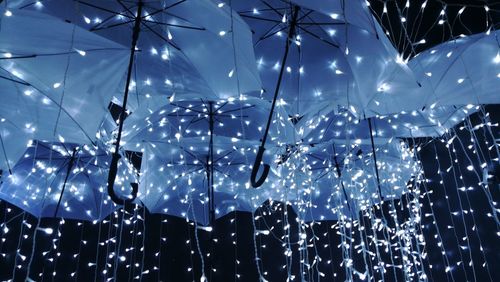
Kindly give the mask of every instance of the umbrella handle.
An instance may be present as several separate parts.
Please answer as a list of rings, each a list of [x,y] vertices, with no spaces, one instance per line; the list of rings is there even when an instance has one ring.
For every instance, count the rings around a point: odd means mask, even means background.
[[[259,187],[263,184],[266,179],[268,175],[270,170],[270,166],[268,164],[264,164],[263,171],[261,177],[257,180],[256,181],[257,176],[263,156],[265,149],[263,146],[259,146],[259,149],[253,167],[251,175],[251,184],[254,188],[258,188]]]
[[[134,201],[137,196],[138,189],[138,185],[135,183],[131,183],[132,189],[132,198],[124,199],[122,199],[115,194],[114,188],[114,184],[117,172],[118,166],[118,162],[121,157],[119,153],[113,153],[110,167],[108,177],[108,181],[107,186],[108,194],[113,202],[119,205],[123,205],[127,203],[132,203],[130,202]]]

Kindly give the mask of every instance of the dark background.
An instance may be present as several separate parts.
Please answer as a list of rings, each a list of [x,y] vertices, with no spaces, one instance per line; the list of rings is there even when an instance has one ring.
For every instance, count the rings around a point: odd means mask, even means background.
[[[2,200],[0,207],[1,240],[0,245],[0,280],[23,281],[30,263],[30,277],[37,281],[108,281],[116,273],[118,282],[136,278],[154,281],[198,281],[201,274],[201,262],[196,241],[194,224],[180,218],[148,213],[145,209],[128,206],[125,213],[119,213],[97,223],[55,219],[37,219]],[[499,183],[500,171],[496,152],[488,149],[493,139],[484,126],[474,131],[478,154],[467,148],[471,144],[471,132],[460,127],[468,125],[467,121],[454,128],[459,137],[446,147],[449,136],[433,140],[424,139],[408,140],[413,146],[421,148],[418,156],[422,163],[428,182],[419,186],[423,230],[414,230],[424,234],[427,256],[421,261],[428,277],[431,281],[500,281],[500,243],[498,226],[488,214],[492,212],[488,199],[478,184],[481,180],[467,166],[472,165],[482,175],[481,163],[486,162],[491,175],[488,188],[496,202],[500,200]],[[300,274],[309,281],[344,281],[346,277],[342,263],[341,240],[336,221],[316,222],[313,228],[306,228],[308,248],[299,251],[299,229],[294,211],[277,202],[265,204],[254,214],[260,218],[254,222],[259,231],[275,227],[269,235],[258,235],[256,241],[259,260],[256,260],[253,238],[252,214],[235,212],[217,220],[212,233],[198,229],[198,236],[204,259],[205,272],[210,281],[258,281],[257,262],[267,281],[286,281],[288,272],[295,276],[295,281],[300,281]],[[391,31],[393,41],[400,51],[408,56],[459,35],[486,31],[486,19],[498,26],[500,2],[488,1],[445,1],[429,0],[425,9],[421,9],[422,1],[411,1],[410,9],[403,10],[406,1],[386,1],[387,14],[383,13],[384,1],[372,1],[371,5],[385,27]],[[379,216],[384,212],[390,226],[394,225],[388,211],[397,210],[400,221],[408,218],[407,204],[414,200],[409,194],[400,201],[386,202],[381,207],[374,207],[372,212]],[[492,105],[470,117],[470,124],[475,125],[483,123],[489,113],[492,124],[500,123],[500,105]],[[393,246],[390,253],[381,252],[381,259],[386,263],[403,264],[398,250]],[[384,277],[387,281],[404,280],[403,269],[387,267]],[[352,254],[353,263],[358,270],[363,271],[365,263],[362,256],[354,250]],[[439,12],[447,2],[446,23],[438,26]],[[286,232],[292,245],[291,259],[286,261]],[[403,33],[398,8],[407,20],[406,28],[408,36]],[[40,228],[52,227],[54,231],[51,235],[39,230],[33,237],[38,223]],[[352,230],[353,246],[360,243],[359,232]],[[363,216],[359,222],[370,230],[370,220]],[[109,255],[116,251],[125,258],[123,262]],[[491,126],[496,139],[500,138],[498,126]],[[464,3],[468,5],[460,17],[456,16]],[[291,224],[289,230],[285,231],[283,227],[286,220]],[[371,273],[378,280],[382,279],[380,272]],[[370,269],[380,262],[369,260]],[[456,187],[475,187],[465,192]],[[411,45],[425,38],[426,44]],[[486,13],[484,6],[487,2],[491,12]],[[300,260],[313,266],[308,270]],[[369,251],[376,251],[373,245],[368,244]],[[317,256],[322,260],[313,264]],[[448,272],[444,271],[447,266],[452,269]],[[8,227],[7,234],[2,230]]]

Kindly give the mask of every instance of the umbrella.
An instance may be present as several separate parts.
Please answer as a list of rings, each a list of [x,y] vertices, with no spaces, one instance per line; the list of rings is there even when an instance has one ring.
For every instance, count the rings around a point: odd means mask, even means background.
[[[499,104],[500,100],[497,90],[500,86],[500,31],[487,31],[489,32],[460,37],[433,47],[419,54],[409,61],[409,65],[423,85],[426,91],[424,97],[420,96],[413,102],[415,106],[427,107],[431,105]]]
[[[108,197],[105,191],[106,177],[111,155],[101,149],[86,145],[80,145],[72,143],[54,143],[36,141],[26,150],[25,155],[12,170],[12,175],[6,177],[0,188],[0,197],[38,217],[59,217],[83,220],[100,220],[112,213],[117,207]],[[120,192],[126,196],[129,192],[128,183],[135,182],[133,171],[127,163],[120,162],[118,182],[121,186]]]
[[[183,138],[181,143],[176,140],[150,142],[144,143],[144,154],[141,167],[141,178],[138,197],[151,212],[169,214],[194,220],[204,225],[213,225],[215,219],[235,210],[252,212],[256,208],[252,200],[255,196],[255,190],[251,189],[246,176],[248,168],[248,159],[258,145],[255,141],[236,140],[231,138],[215,136],[210,146],[203,137],[193,137]]]
[[[114,153],[109,176],[108,191],[113,201],[120,203],[124,200],[115,197],[113,190],[113,183],[116,171],[116,165],[120,157],[119,150],[125,113],[128,107],[129,92],[137,82],[132,82],[137,51],[140,46],[148,44],[148,36],[145,40],[139,41],[141,33],[150,34],[156,41],[168,46],[162,55],[162,59],[169,60],[171,48],[184,56],[199,74],[213,92],[208,92],[217,96],[231,96],[238,95],[244,91],[257,90],[261,88],[251,45],[251,38],[249,30],[239,17],[226,7],[211,2],[205,1],[152,2],[140,0],[134,3],[91,1],[56,1],[48,10],[61,17],[76,19],[79,23],[84,25],[92,22],[85,14],[90,13],[95,15],[99,19],[91,29],[98,32],[102,31],[111,38],[127,42],[130,47],[130,54],[124,93],[121,105],[123,110],[119,118],[119,125]],[[128,28],[129,24],[133,26],[131,36],[132,40],[120,33],[116,32],[117,28]],[[155,98],[152,103],[146,103],[148,109],[152,107],[151,112],[163,104]],[[173,85],[172,80],[162,77],[163,84]],[[152,84],[151,79],[146,79],[146,84]],[[144,97],[150,97],[150,93],[144,93]],[[27,3],[23,8],[34,6]],[[158,69],[161,77],[162,69]],[[229,32],[231,36],[224,36]]]
[[[149,170],[154,172],[151,162],[156,164],[173,159],[179,164],[164,168],[167,176],[172,175],[183,176],[182,181],[187,180],[183,172],[186,168],[182,161],[184,153],[196,158],[199,167],[198,171],[205,171],[208,177],[206,185],[201,185],[198,189],[208,186],[208,191],[214,191],[216,183],[224,177],[213,167],[218,165],[217,161],[222,153],[234,154],[235,148],[248,149],[241,157],[249,158],[254,152],[256,143],[261,133],[263,124],[269,109],[269,102],[257,98],[247,97],[216,101],[185,101],[173,102],[142,120],[135,121],[127,119],[125,123],[124,140],[123,147],[129,150],[143,151]],[[294,129],[287,116],[283,116],[283,108],[279,106],[277,110],[277,116],[276,125],[271,132],[271,139],[274,145],[272,153],[279,151],[281,142],[288,143],[294,139]],[[238,176],[235,180],[235,187],[244,187],[249,185],[245,176],[245,162],[241,159]],[[208,201],[211,206],[212,217],[211,222],[215,219],[215,205],[218,197],[211,192]],[[141,179],[150,183],[150,177],[162,178],[166,176],[143,175]],[[158,147],[157,143],[164,144],[165,149],[151,149],[152,144]],[[158,190],[153,193],[148,193],[148,197],[158,198]],[[167,149],[173,145],[183,148],[175,150]],[[225,191],[232,196],[239,191]],[[272,159],[272,154],[267,154],[265,159]],[[161,186],[156,186],[161,191],[168,188]]]
[[[332,139],[343,139],[347,140],[364,139],[370,139],[370,123],[371,121],[375,137],[383,138],[390,138],[394,137],[401,138],[434,137],[439,137],[462,121],[469,115],[478,110],[473,106],[436,106],[427,108],[423,110],[416,110],[388,115],[373,117],[369,119],[360,119],[346,111],[329,112],[328,114],[316,113],[304,116],[296,125],[299,139],[307,143],[318,143],[327,142]]]
[[[0,115],[0,175],[0,179],[5,172],[12,174],[12,168],[22,156],[25,151],[27,146],[30,142],[33,134],[29,128],[22,127],[20,128],[12,121],[7,119]]]
[[[376,144],[377,169],[375,169],[375,163],[370,139],[346,140],[336,139],[320,144],[298,144],[292,149],[288,150],[287,161],[277,168],[278,174],[274,181],[275,186],[282,189],[263,192],[270,199],[291,203],[304,221],[335,220],[342,217],[357,219],[360,211],[379,203],[383,200],[397,199],[408,192],[406,185],[412,177],[418,175],[419,168],[411,150],[402,142],[396,139],[375,138],[373,142]]]
[[[299,118],[310,112],[322,112],[334,104],[348,109],[360,117],[384,113],[378,109],[377,100],[384,101],[385,97],[402,89],[413,91],[419,87],[411,72],[399,58],[397,53],[372,16],[364,1],[331,1],[325,4],[313,1],[234,1],[233,8],[239,11],[241,16],[246,19],[254,33],[254,43],[263,82],[264,89],[274,92],[273,103],[277,101],[287,105],[288,112],[294,118]],[[263,175],[256,179],[260,161],[258,157],[251,178],[254,186],[259,187],[269,170],[269,166],[264,166]],[[395,107],[386,113],[399,112],[403,104],[391,103]],[[266,140],[265,130],[260,151],[263,153]],[[272,119],[272,108],[268,119]],[[275,48],[281,44],[284,48]]]
[[[4,102],[0,111],[0,115],[17,128],[27,129],[37,139],[51,141],[63,141],[85,144],[93,143],[101,120],[107,111],[107,107],[123,76],[127,50],[120,45],[71,24],[50,16],[30,11],[10,9],[9,17],[2,11],[0,33],[0,82],[2,90],[2,98]]]
[[[254,97],[240,96],[242,97],[217,100],[206,100],[202,99],[186,101],[173,101],[146,117],[140,119],[133,115],[124,120],[123,147],[129,150],[140,150],[142,141],[157,140],[172,140],[190,137],[204,137],[207,143],[212,131],[217,136],[249,140],[259,140],[271,105],[268,101]],[[278,106],[276,112],[275,126],[270,133],[271,139],[276,146],[292,142],[295,137],[295,130],[293,125],[290,121],[284,107]]]
[[[223,98],[261,89],[260,80],[253,53],[251,32],[245,22],[226,5],[219,5],[210,1],[97,1],[56,0],[41,2],[41,8],[31,1],[23,1],[15,5],[24,9],[39,10],[73,22],[82,27],[102,36],[127,46],[131,45],[132,28],[136,17],[140,19],[139,36],[137,40],[132,81],[131,86],[140,96],[139,100],[130,98],[128,107],[134,109],[148,96],[170,96],[174,92],[179,96],[196,94],[200,97]],[[137,17],[138,8],[141,7],[141,17]],[[163,105],[157,105],[154,111]],[[169,100],[164,100],[164,105]]]

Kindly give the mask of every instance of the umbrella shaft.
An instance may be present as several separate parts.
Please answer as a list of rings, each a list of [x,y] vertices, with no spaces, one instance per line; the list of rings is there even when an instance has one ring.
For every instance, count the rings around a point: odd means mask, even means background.
[[[67,170],[62,188],[57,205],[54,213],[54,217],[56,217],[57,216],[60,205],[63,195],[67,182],[73,166],[74,165],[75,157],[77,150],[78,149],[74,148],[73,151],[72,155],[69,161]]]
[[[374,164],[376,175],[378,192],[380,199],[383,200],[382,194],[381,191],[380,181],[378,167],[377,163],[376,152],[374,142],[374,140],[372,128],[371,118],[368,119],[368,120],[370,135],[372,150],[373,154]]]
[[[273,100],[266,127],[262,141],[262,148],[265,145],[272,118],[276,102],[279,92],[283,74],[289,51],[291,41],[295,31],[299,9],[298,6],[294,6],[293,15],[290,23],[288,35],[286,42],[285,49],[280,70],[278,79],[274,94]]]
[[[137,42],[139,37],[141,21],[142,9],[143,4],[141,0],[140,0],[138,4],[137,17],[136,15],[133,31],[131,49],[128,67],[127,76],[124,95],[122,107],[122,111],[119,117],[119,130],[118,130],[115,152],[118,153],[120,145],[122,131],[123,129],[123,124],[125,117],[129,91],[129,87],[131,79],[132,69],[134,63],[134,59]]]
[[[215,214],[214,191],[214,167],[213,146],[214,124],[214,119],[213,102],[209,102],[209,129],[210,133],[209,150],[209,161],[207,165],[208,169],[209,169],[208,173],[209,181],[208,186],[209,184],[209,217],[210,215],[209,221],[211,225],[215,222]]]

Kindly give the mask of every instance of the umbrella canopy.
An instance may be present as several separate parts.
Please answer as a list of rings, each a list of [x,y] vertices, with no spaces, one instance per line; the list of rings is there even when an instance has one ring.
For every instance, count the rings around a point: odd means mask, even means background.
[[[404,93],[399,90],[411,91],[420,88],[411,72],[399,58],[396,51],[370,12],[364,1],[336,1],[232,1],[231,4],[249,24],[254,33],[254,43],[264,88],[269,93],[264,95],[270,99],[278,87],[280,97],[286,104],[290,114],[300,116],[310,111],[318,111],[327,106],[334,104],[347,108],[359,116],[371,116],[377,114],[399,112],[404,105],[395,103],[395,93]],[[391,96],[393,108],[382,113],[377,103],[383,103],[386,98]],[[276,88],[277,81],[282,82]]]
[[[425,88],[425,95],[415,99],[415,106],[446,105],[491,104],[500,104],[500,96],[497,91],[500,87],[500,31],[489,31],[489,32],[460,37],[433,47],[419,54],[409,61],[409,65]]]
[[[0,115],[0,171],[1,176],[12,173],[12,169],[17,162],[22,156],[33,137],[33,132],[28,128],[24,127],[20,128],[12,121],[7,119]]]
[[[10,9],[8,14],[1,12],[0,43],[0,81],[3,104],[0,110],[0,115],[18,128],[29,129],[36,139],[51,141],[65,141],[85,144],[93,142],[101,120],[107,111],[107,107],[125,72],[127,50],[123,46],[59,19],[36,12],[14,9]]]
[[[374,132],[374,136],[380,138],[390,138],[394,137],[405,138],[432,137],[437,137],[441,136],[445,133],[477,110],[475,106],[437,106],[427,108],[423,110],[416,110],[383,116],[379,116],[368,119],[359,119],[347,111],[339,112],[330,112],[327,114],[316,113],[304,116],[296,125],[299,138],[302,142],[314,144],[327,142],[333,139],[343,139],[347,140],[366,139],[370,138],[370,128],[369,124],[371,119]]]
[[[244,21],[226,5],[218,5],[211,1],[197,1],[193,0],[181,1],[99,1],[53,0],[37,5],[31,1],[16,3],[17,7],[49,13],[63,19],[71,21],[81,27],[126,46],[130,47],[134,24],[140,5],[141,11],[139,30],[130,86],[131,94],[127,104],[127,109],[138,114],[142,111],[144,117],[170,101],[165,98],[173,96],[179,100],[196,98],[213,99],[224,98],[262,89],[253,51],[251,33]],[[123,87],[115,93],[117,101],[123,101]]]
[[[251,44],[250,32],[241,19],[228,8],[211,2],[189,1],[139,1],[132,3],[101,1],[53,1],[53,6],[43,9],[66,19],[71,19],[81,25],[88,25],[93,22],[86,15],[90,14],[96,19],[90,29],[97,32],[102,31],[106,37],[111,38],[119,42],[129,42],[130,52],[123,95],[117,95],[121,101],[122,112],[119,118],[119,127],[108,179],[108,192],[114,202],[119,203],[124,202],[113,194],[113,187],[120,148],[124,118],[128,109],[129,94],[137,84],[137,56],[142,46],[151,50],[152,55],[158,55],[158,50],[162,50],[161,59],[157,57],[148,59],[168,61],[171,56],[171,51],[175,50],[174,57],[183,57],[179,62],[182,68],[170,68],[173,73],[184,69],[186,63],[192,67],[186,76],[200,78],[204,83],[193,83],[201,86],[200,97],[212,100],[221,96],[239,96],[243,91],[260,90],[261,88]],[[164,97],[156,97],[149,102],[152,93],[135,93],[136,103],[134,109],[142,107],[136,115],[144,114],[156,110],[169,100]],[[154,71],[155,82],[150,79],[145,71],[140,78],[146,85],[159,84],[160,88],[175,86],[176,81],[166,76],[164,70],[169,68],[152,68],[155,64],[143,64],[145,70]],[[154,91],[173,98],[175,91]],[[161,49],[151,46],[151,42],[161,42]],[[37,9],[37,5],[28,4],[21,7]],[[123,28],[128,32],[116,32]],[[184,78],[181,72],[180,81]],[[192,98],[191,93],[187,97]],[[231,35],[226,37],[227,32]]]
[[[276,168],[278,177],[274,179],[274,186],[280,188],[263,192],[270,199],[291,203],[301,218],[307,221],[330,220],[335,220],[339,218],[357,218],[360,211],[368,208],[385,200],[398,199],[408,191],[406,184],[419,173],[419,168],[413,156],[413,152],[403,143],[395,139],[374,138],[378,172],[375,168],[371,140],[348,140],[336,139],[326,143],[312,146],[308,144],[297,145],[290,150],[286,162]]]
[[[257,98],[243,96],[237,99],[232,98],[223,100],[209,101],[201,99],[188,101],[174,101],[144,118],[132,115],[126,118],[124,125],[123,144],[124,148],[137,151],[141,149],[141,142],[148,141],[172,140],[190,137],[203,137],[208,143],[211,132],[216,136],[222,136],[230,138],[249,140],[258,140],[260,139],[271,104],[267,101]],[[270,135],[271,141],[277,145],[290,143],[295,137],[295,129],[283,107],[278,106],[276,112],[276,119]],[[211,121],[214,125],[211,131]]]
[[[139,199],[147,194],[146,205],[153,199],[155,204],[162,204],[156,200],[169,191],[170,186],[161,185],[163,178],[173,176],[180,181],[186,181],[189,175],[197,180],[196,193],[207,197],[206,193],[214,192],[204,201],[198,205],[207,204],[203,212],[214,212],[213,219],[232,210],[248,210],[250,198],[245,198],[237,201],[228,208],[227,200],[223,203],[219,202],[218,195],[223,199],[236,196],[249,186],[250,167],[247,163],[255,158],[256,148],[270,105],[266,100],[249,97],[215,101],[185,101],[173,102],[144,119],[134,120],[132,115],[126,119],[125,126],[123,147],[129,150],[142,151],[144,155],[139,192]],[[282,107],[278,106],[276,124],[270,134],[272,145],[264,158],[265,162],[272,163],[274,159],[273,155],[281,150],[280,145],[290,143],[295,137],[294,128]],[[227,157],[232,158],[238,156],[237,167],[234,161],[227,164]],[[185,160],[193,157],[197,163],[186,165]],[[228,173],[225,169],[220,170],[219,165],[230,167],[232,172]],[[194,164],[198,167],[190,175],[186,174]],[[151,211],[162,212],[165,208],[152,208]],[[163,175],[157,175],[158,167],[162,167]],[[164,165],[166,161],[173,161],[170,167]],[[180,203],[179,197],[170,200]],[[186,214],[186,206],[181,211]],[[224,173],[231,175],[230,180]],[[229,186],[224,183],[231,182]],[[188,192],[183,192],[182,197]],[[178,213],[173,215],[183,215]]]
[[[5,178],[0,187],[0,198],[21,208],[38,217],[59,217],[83,220],[100,220],[112,213],[117,207],[108,197],[105,189],[109,163],[111,159],[111,155],[103,150],[89,146],[69,143],[52,143],[35,141],[26,151],[24,156],[12,170],[12,174]],[[129,192],[129,182],[136,182],[133,170],[126,162],[120,162],[117,183],[122,189],[118,190],[126,196]]]
[[[343,107],[359,117],[367,117],[401,111],[404,107],[403,98],[396,95],[408,91],[417,91],[420,87],[409,69],[400,58],[380,27],[374,19],[364,1],[337,1],[324,5],[317,1],[277,1],[234,1],[230,3],[249,24],[254,33],[254,44],[265,91],[275,95],[268,97],[273,101],[266,129],[263,134],[261,146],[252,171],[251,179],[253,187],[259,187],[269,171],[269,166],[265,163],[261,177],[257,177],[261,162],[260,158],[264,151],[267,135],[273,116],[274,104],[279,103],[285,105],[290,116],[299,119],[309,113],[325,113],[331,109],[333,105]],[[384,108],[385,112],[379,107],[381,102],[394,108]]]
[[[242,140],[236,141],[230,138],[216,136],[213,140],[213,155],[210,154],[210,147],[204,138],[200,137],[183,138],[180,143],[176,140],[151,142],[144,143],[144,154],[141,167],[141,178],[138,197],[151,212],[169,214],[197,221],[203,225],[211,224],[213,219],[219,218],[232,211],[253,211],[257,205],[253,200],[256,191],[250,188],[248,177],[249,166],[248,162],[259,142]]]

